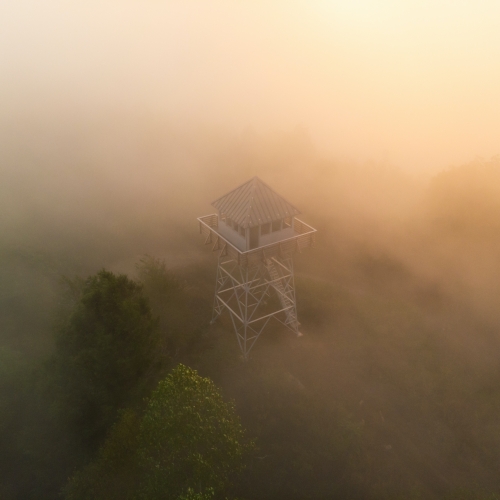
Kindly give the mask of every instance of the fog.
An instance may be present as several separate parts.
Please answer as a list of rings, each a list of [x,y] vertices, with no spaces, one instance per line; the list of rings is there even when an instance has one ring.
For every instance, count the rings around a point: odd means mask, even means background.
[[[50,108],[71,104],[77,111],[122,108],[153,111],[168,117],[177,124],[193,123],[240,132],[248,129],[267,133],[303,126],[319,149],[347,159],[388,161],[401,167],[422,171],[463,163],[477,156],[489,157],[498,153],[498,100],[500,43],[496,20],[500,14],[497,2],[405,2],[360,0],[353,2],[274,2],[263,4],[220,2],[139,2],[129,1],[85,2],[52,1],[44,4],[24,1],[3,3],[0,10],[1,114],[46,106]]]
[[[349,484],[365,484],[372,498],[442,498],[461,488],[498,493],[498,350],[500,278],[500,177],[499,142],[500,34],[496,25],[500,12],[497,2],[396,2],[392,1],[232,3],[228,2],[34,2],[21,0],[0,5],[0,352],[41,364],[53,351],[53,325],[61,304],[61,276],[87,276],[103,268],[137,277],[137,264],[146,254],[163,260],[185,285],[195,311],[186,327],[199,342],[190,361],[234,398],[245,422],[257,433],[251,407],[259,398],[256,387],[285,392],[293,400],[311,396],[317,405],[338,405],[361,430],[363,465]],[[198,235],[196,217],[214,212],[209,203],[256,174],[302,211],[301,218],[318,229],[316,247],[296,257],[298,312],[305,337],[296,341],[277,328],[260,338],[247,367],[239,359],[229,321],[208,329],[216,259]],[[7,498],[26,498],[21,474],[0,492]],[[321,429],[321,425],[292,405],[291,415]],[[244,481],[260,485],[262,468],[255,467]],[[249,498],[274,497],[259,488],[245,491]],[[286,479],[276,490],[286,498]],[[15,394],[6,381],[4,394]]]

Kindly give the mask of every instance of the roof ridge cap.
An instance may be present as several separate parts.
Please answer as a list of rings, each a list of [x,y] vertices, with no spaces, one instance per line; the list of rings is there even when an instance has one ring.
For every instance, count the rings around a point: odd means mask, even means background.
[[[252,205],[254,192],[256,187],[256,181],[259,180],[257,176],[254,176],[250,181],[248,181],[252,183],[251,188],[249,202],[246,213],[244,219],[248,220],[250,217],[250,213],[252,209]]]

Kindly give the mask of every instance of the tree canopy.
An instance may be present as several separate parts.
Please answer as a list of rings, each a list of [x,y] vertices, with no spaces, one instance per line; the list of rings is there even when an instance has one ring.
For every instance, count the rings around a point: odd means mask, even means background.
[[[139,452],[139,460],[145,476],[145,480],[142,491],[142,498],[154,499],[176,498],[187,493],[190,488],[201,494],[211,488],[217,492],[223,491],[230,481],[231,475],[241,469],[246,447],[244,443],[244,433],[232,402],[224,402],[220,393],[210,379],[200,377],[197,372],[183,365],[178,365],[165,380],[161,381],[149,400],[141,426]]]
[[[243,430],[232,403],[224,401],[220,393],[211,380],[199,376],[196,371],[180,364],[159,385],[148,400],[144,415],[140,419],[133,411],[125,411],[101,449],[97,459],[71,479],[65,490],[66,500],[95,499],[182,499],[205,500],[225,491],[230,483],[232,476],[241,471],[246,453],[252,446],[245,439]]]
[[[141,285],[123,275],[115,275],[105,269],[84,281],[73,311],[60,327],[57,338],[56,350],[49,367],[55,379],[55,402],[75,430],[86,440],[92,441],[103,436],[115,420],[118,409],[126,406],[134,396],[134,390],[143,375],[149,368],[158,339],[156,322],[152,316],[149,304],[143,294]]]

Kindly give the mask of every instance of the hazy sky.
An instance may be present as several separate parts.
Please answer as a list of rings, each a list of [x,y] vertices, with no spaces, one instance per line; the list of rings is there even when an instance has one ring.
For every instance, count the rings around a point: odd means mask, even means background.
[[[162,1],[158,0],[116,1],[49,1],[3,0],[0,5],[0,112],[10,113],[19,108],[44,104],[70,103],[90,109],[123,106],[156,110],[181,123],[202,122],[239,133],[249,128],[261,133],[304,127],[320,150],[355,159],[386,159],[403,167],[432,169],[500,153],[500,0],[354,0],[332,1]]]

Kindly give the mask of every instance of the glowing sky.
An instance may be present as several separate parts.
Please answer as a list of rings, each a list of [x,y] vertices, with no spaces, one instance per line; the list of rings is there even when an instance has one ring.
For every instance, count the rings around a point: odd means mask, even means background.
[[[49,1],[4,0],[0,5],[0,110],[13,109],[29,99],[74,101],[90,107],[123,106],[154,109],[182,123],[200,121],[237,132],[251,128],[260,133],[304,127],[318,148],[334,155],[356,159],[386,159],[402,167],[432,169],[500,153],[500,1],[423,0],[273,1],[84,1]]]

